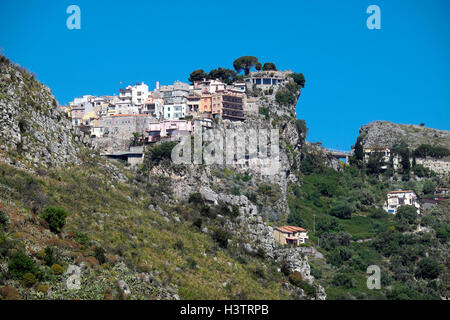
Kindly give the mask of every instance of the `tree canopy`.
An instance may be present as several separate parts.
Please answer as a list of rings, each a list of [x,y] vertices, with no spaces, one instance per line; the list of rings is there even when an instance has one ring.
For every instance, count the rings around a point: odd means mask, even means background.
[[[253,56],[243,56],[233,61],[233,65],[237,73],[244,71],[245,75],[249,75],[250,69],[254,67],[259,63],[258,58],[257,58]]]
[[[208,79],[214,79],[212,80],[218,79],[227,84],[231,84],[235,78],[237,74],[236,72],[230,69],[223,68],[219,67],[220,68],[214,69],[209,72]]]
[[[197,69],[199,70],[194,70],[190,75],[189,79],[187,80],[189,81],[192,83],[194,83],[196,81],[201,81],[209,76],[208,75],[203,69]]]
[[[303,73],[292,73],[291,76],[296,84],[297,84],[303,88],[305,85],[306,80],[305,79],[305,75],[304,77]]]
[[[276,71],[277,69],[275,64],[271,62],[268,62],[264,63],[264,64],[262,68],[263,71]]]

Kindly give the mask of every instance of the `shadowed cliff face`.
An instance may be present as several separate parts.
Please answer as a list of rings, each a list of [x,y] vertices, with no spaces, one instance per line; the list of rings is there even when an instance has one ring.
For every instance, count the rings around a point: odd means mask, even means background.
[[[49,88],[37,81],[34,76],[26,70],[9,62],[5,57],[0,56],[0,146],[3,158],[19,167],[35,167],[39,166],[50,167],[61,167],[73,164],[79,163],[79,150],[81,146],[79,142],[82,138],[82,134],[76,134],[70,128],[70,123],[65,114],[58,109],[58,105]]]

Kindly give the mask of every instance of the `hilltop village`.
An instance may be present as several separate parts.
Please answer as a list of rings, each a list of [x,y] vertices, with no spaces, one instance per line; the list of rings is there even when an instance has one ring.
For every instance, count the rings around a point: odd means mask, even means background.
[[[261,113],[261,110],[255,107],[259,95],[274,98],[278,88],[282,87],[288,82],[294,82],[295,74],[291,71],[277,71],[274,64],[269,64],[264,70],[250,72],[246,75],[232,78],[212,78],[207,74],[203,74],[204,78],[193,80],[191,84],[179,81],[166,85],[161,85],[157,81],[153,91],[143,82],[120,89],[118,95],[108,96],[99,96],[85,95],[75,99],[66,106],[62,107],[69,117],[73,127],[77,128],[90,135],[92,139],[98,143],[104,154],[108,154],[112,157],[119,152],[126,153],[129,142],[134,146],[152,143],[164,140],[175,140],[194,131],[194,122],[200,123],[203,127],[212,128],[212,122],[219,118],[224,120],[243,122],[248,115]]]

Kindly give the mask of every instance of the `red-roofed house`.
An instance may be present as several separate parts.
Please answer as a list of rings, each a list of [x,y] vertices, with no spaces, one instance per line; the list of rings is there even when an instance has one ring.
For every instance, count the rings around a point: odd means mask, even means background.
[[[277,242],[282,245],[287,245],[285,244],[293,245],[297,246],[305,242],[308,238],[307,234],[307,230],[303,228],[294,226],[284,226],[280,227],[274,227],[274,237]]]
[[[413,190],[400,190],[398,191],[392,191],[387,194],[387,199],[384,204],[383,209],[389,213],[396,214],[399,207],[403,205],[409,205],[413,206],[417,209],[417,213],[420,214],[420,205],[418,201],[418,197]]]

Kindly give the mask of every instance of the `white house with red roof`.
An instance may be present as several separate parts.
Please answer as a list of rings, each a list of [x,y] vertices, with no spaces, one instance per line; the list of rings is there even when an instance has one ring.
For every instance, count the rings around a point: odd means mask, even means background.
[[[384,204],[383,209],[389,213],[396,214],[399,207],[403,205],[409,205],[414,206],[417,210],[417,214],[420,214],[420,205],[418,201],[418,197],[413,190],[399,190],[397,191],[392,191],[387,194],[387,199]]]
[[[274,238],[279,244],[284,245],[293,245],[297,246],[301,244],[306,242],[306,239],[308,239],[307,230],[303,228],[295,226],[284,226],[280,227],[274,227]]]

